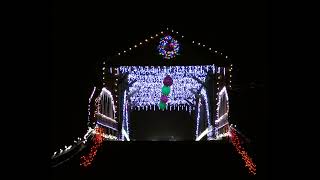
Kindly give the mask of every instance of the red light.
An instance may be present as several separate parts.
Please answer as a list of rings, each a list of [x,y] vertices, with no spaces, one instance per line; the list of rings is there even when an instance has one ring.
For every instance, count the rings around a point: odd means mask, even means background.
[[[243,160],[244,160],[246,168],[247,167],[249,171],[249,173],[250,173],[254,175],[256,174],[256,166],[253,162],[251,158],[250,158],[248,154],[241,145],[240,142],[240,141],[234,129],[231,129],[231,140],[233,145],[236,149],[239,154],[241,155]]]
[[[81,156],[80,161],[80,165],[86,167],[90,166],[91,165],[94,158],[95,157],[99,147],[101,146],[104,139],[103,135],[104,131],[102,128],[97,128],[95,129],[96,133],[95,136],[93,140],[93,146],[92,146],[88,155]]]

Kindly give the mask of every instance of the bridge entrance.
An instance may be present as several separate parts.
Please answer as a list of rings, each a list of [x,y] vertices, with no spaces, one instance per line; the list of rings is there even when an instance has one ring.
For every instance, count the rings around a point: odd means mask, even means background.
[[[189,141],[187,140],[194,141],[195,124],[190,113],[186,111],[171,111],[169,110],[165,111],[157,110],[153,111],[132,111],[131,114],[130,126],[131,134],[131,140],[142,141]]]

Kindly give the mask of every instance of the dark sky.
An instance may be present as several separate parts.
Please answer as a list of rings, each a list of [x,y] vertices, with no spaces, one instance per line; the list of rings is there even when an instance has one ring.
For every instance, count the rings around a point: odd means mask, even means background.
[[[234,87],[238,87],[237,91],[230,92],[231,100],[231,121],[235,123],[255,141],[259,133],[264,141],[267,132],[266,123],[266,105],[265,85],[267,65],[267,7],[265,1],[249,1],[214,3],[185,4],[168,2],[148,4],[144,6],[119,3],[119,4],[105,2],[99,3],[90,1],[71,3],[63,2],[52,3],[52,52],[53,56],[51,64],[51,88],[52,106],[51,117],[52,150],[58,150],[62,145],[69,144],[77,137],[83,135],[86,130],[88,98],[96,82],[98,63],[102,57],[107,57],[119,50],[127,47],[167,27],[171,28],[208,45],[224,52],[231,58],[234,65]],[[250,89],[251,82],[257,84]]]

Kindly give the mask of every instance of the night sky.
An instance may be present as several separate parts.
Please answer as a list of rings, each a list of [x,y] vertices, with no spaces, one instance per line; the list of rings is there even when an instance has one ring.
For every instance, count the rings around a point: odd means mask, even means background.
[[[266,1],[242,1],[234,3],[215,3],[209,4],[203,3],[186,5],[178,4],[154,3],[143,7],[136,4],[134,6],[104,2],[100,3],[85,1],[86,2],[67,3],[63,2],[59,3],[55,2],[52,7],[52,48],[53,60],[51,64],[51,87],[52,107],[51,116],[52,152],[57,150],[66,144],[70,144],[75,138],[84,134],[86,130],[88,99],[95,85],[99,83],[97,79],[99,69],[98,64],[102,58],[108,56],[168,27],[180,32],[213,48],[226,53],[231,59],[234,66],[233,77],[233,91],[229,92],[230,99],[231,123],[237,124],[238,129],[254,142],[257,152],[265,153],[266,143],[268,131],[267,127],[266,108],[267,99],[266,94],[267,46],[267,16]]]

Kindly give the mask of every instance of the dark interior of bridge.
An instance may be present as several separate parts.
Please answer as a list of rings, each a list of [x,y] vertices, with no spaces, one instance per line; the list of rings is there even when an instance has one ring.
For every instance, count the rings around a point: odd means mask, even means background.
[[[164,111],[159,110],[153,111],[135,111],[131,112],[130,127],[130,136],[132,140],[143,141],[183,141],[194,140],[195,122],[191,116],[188,111],[173,111],[168,110]]]

